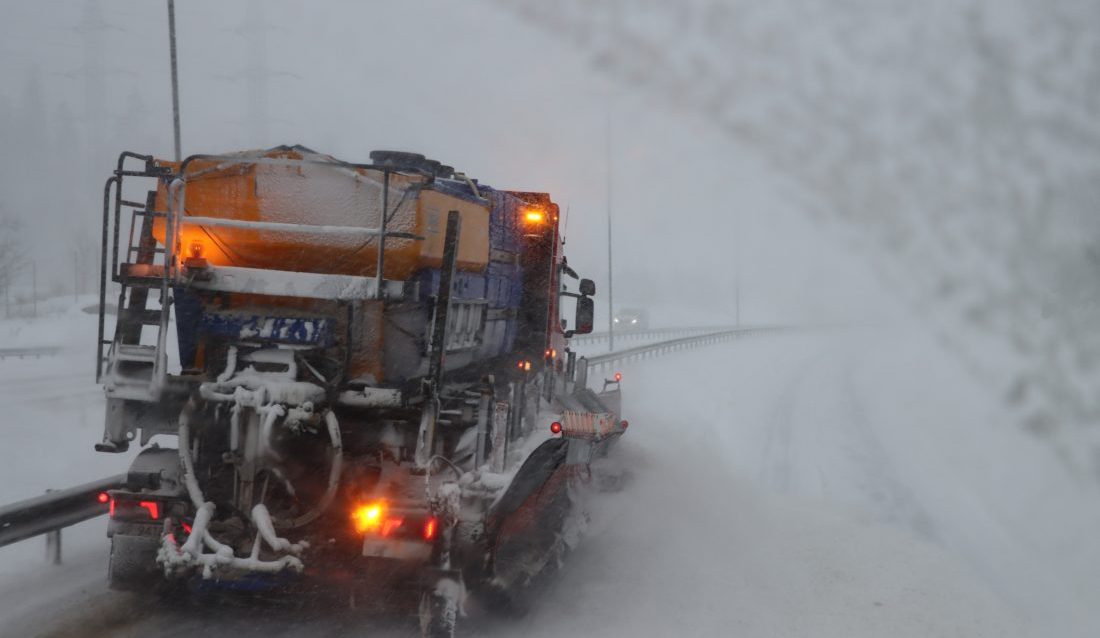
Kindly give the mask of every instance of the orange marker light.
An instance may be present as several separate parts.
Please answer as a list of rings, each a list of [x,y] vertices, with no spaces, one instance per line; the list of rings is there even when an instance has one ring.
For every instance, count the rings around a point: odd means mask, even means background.
[[[524,214],[524,219],[527,223],[534,224],[539,224],[545,221],[545,215],[543,211],[536,209],[527,209]]]
[[[562,424],[556,421],[551,423],[550,429],[553,434],[560,434],[562,430]]]
[[[437,518],[432,517],[425,522],[423,530],[423,536],[425,540],[431,540],[435,537],[437,530]]]
[[[622,376],[621,372],[616,372],[614,376],[616,382],[617,382],[621,381],[622,377]]]
[[[359,533],[365,533],[379,530],[382,524],[382,520],[385,507],[384,503],[379,501],[357,506],[353,511],[351,516],[355,529]]]

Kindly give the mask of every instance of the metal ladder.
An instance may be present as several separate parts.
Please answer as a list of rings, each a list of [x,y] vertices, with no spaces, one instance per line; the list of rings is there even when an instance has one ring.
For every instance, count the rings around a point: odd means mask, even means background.
[[[126,152],[121,154],[114,175],[105,183],[100,282],[99,322],[96,371],[97,381],[103,381],[108,399],[157,402],[164,387],[167,372],[166,339],[171,308],[169,256],[152,235],[155,218],[166,218],[166,214],[155,210],[156,190],[148,192],[145,203],[125,200],[122,194],[123,177],[165,178],[171,175],[170,169],[156,166],[152,157]],[[111,280],[120,285],[113,339],[105,338],[106,291],[109,253],[112,257],[110,264]],[[130,209],[130,223],[124,258],[120,260],[120,233],[123,207]],[[127,158],[144,161],[142,170],[125,170]],[[142,337],[146,327],[154,327],[153,344],[143,343]],[[150,299],[150,290],[159,293],[157,300]],[[159,307],[150,307],[151,301],[159,301]]]

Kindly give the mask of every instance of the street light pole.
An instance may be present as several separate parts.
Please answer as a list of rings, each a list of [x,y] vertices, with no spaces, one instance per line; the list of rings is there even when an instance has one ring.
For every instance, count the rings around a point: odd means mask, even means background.
[[[610,97],[607,106],[605,126],[606,191],[607,221],[608,228],[607,232],[608,280],[608,335],[609,351],[614,351],[613,271],[612,244],[612,195],[611,122]]]
[[[169,27],[172,94],[173,122],[174,142],[175,162],[181,162],[180,122],[178,88],[177,53],[175,27],[175,21],[174,0],[167,0]]]

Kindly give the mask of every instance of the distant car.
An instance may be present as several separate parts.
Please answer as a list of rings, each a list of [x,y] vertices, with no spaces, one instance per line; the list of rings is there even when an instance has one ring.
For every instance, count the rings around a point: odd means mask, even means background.
[[[647,313],[641,309],[624,309],[619,310],[615,315],[613,319],[614,329],[623,331],[630,330],[643,330],[648,329],[648,324]]]

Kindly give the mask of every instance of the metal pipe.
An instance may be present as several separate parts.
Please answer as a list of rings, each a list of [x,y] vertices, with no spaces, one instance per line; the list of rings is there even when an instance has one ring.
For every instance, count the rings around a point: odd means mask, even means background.
[[[380,213],[379,241],[376,271],[376,299],[382,299],[382,291],[385,250],[385,241],[387,222],[389,207],[389,194],[390,178],[391,172],[389,168],[384,168],[384,174],[382,200],[382,205]]]
[[[280,222],[267,222],[189,215],[181,215],[177,216],[177,224],[193,225],[287,232],[348,236],[379,236],[383,231],[377,229],[357,227],[299,224]],[[387,232],[389,237],[421,240],[425,238],[410,232]]]
[[[116,176],[112,176],[105,182],[104,191],[103,224],[101,242],[101,257],[99,285],[98,339],[97,345],[96,382],[101,380],[102,369],[105,322],[106,281],[108,238],[110,217],[109,211],[110,189],[113,182],[120,179]]]
[[[474,468],[479,468],[485,463],[486,459],[488,431],[488,426],[490,418],[490,412],[492,409],[492,389],[487,385],[482,391],[479,401],[476,436],[475,459]]]
[[[439,394],[441,389],[447,339],[448,318],[459,246],[461,226],[461,216],[459,210],[452,210],[448,212],[439,287],[436,298],[429,353],[429,369],[426,381],[426,402],[418,435],[416,458],[417,465],[423,467],[427,465],[434,454],[435,433],[439,406]]]

